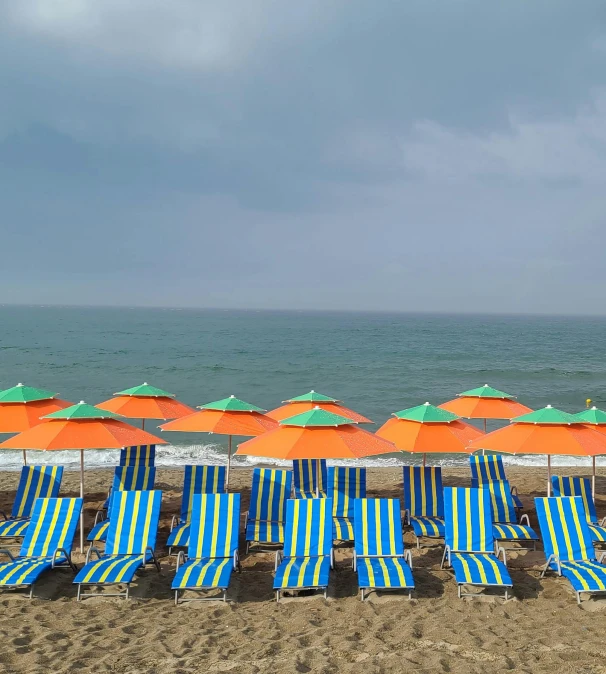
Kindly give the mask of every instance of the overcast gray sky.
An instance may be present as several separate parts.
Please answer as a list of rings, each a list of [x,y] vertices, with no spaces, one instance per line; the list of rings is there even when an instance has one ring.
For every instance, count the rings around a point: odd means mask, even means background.
[[[306,0],[302,2],[263,0],[0,0],[0,229],[1,233],[0,302],[332,309],[606,313],[606,7],[602,0],[506,0]]]

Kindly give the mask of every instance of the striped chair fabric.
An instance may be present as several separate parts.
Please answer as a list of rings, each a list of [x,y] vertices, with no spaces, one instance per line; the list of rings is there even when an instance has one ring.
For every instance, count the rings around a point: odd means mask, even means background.
[[[333,540],[354,541],[354,499],[366,498],[366,469],[353,467],[330,467],[327,473],[327,496],[333,500]]]
[[[471,488],[477,488],[488,482],[495,481],[502,481],[507,479],[501,455],[477,455],[473,454],[469,458],[472,477],[471,482]],[[523,510],[523,504],[516,492],[515,488],[512,488],[512,496],[516,509]]]
[[[482,488],[488,492],[490,498],[491,512],[493,523],[493,536],[496,541],[538,541],[539,537],[530,526],[527,515],[522,515],[522,522],[526,522],[526,524],[519,523],[508,480],[499,480],[485,483]]]
[[[141,445],[125,447],[120,451],[120,466],[137,466],[142,465],[153,466],[155,465],[156,445]]]
[[[421,538],[444,538],[444,515],[442,475],[441,467],[403,466],[403,487],[405,516],[408,523],[412,526],[418,545]]]
[[[292,473],[288,471],[262,468],[254,468],[253,473],[249,510],[246,515],[245,532],[246,543],[279,544],[284,542],[284,525],[286,514],[286,503],[291,494],[292,486]]]
[[[301,459],[299,460],[293,460],[293,470],[294,492],[295,498],[316,498],[317,492],[318,488],[320,497],[326,496],[327,474],[327,467],[326,460],[322,459],[318,460],[314,459]],[[318,463],[320,467],[320,481],[318,486]]]
[[[602,518],[601,522],[598,518],[592,493],[591,481],[589,478],[552,476],[551,480],[554,496],[580,496],[583,500],[587,520],[592,538],[596,544],[606,542],[606,518]]]

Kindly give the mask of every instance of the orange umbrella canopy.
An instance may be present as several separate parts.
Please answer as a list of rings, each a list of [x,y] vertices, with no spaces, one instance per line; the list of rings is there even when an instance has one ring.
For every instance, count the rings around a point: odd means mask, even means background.
[[[41,417],[56,411],[69,407],[73,403],[56,398],[56,393],[24,385],[20,383],[13,387],[0,392],[0,433],[18,433],[41,423]]]
[[[143,384],[117,393],[110,399],[98,404],[98,408],[116,413],[128,418],[145,419],[175,419],[194,413],[194,409],[176,400],[174,395],[145,383]]]
[[[439,406],[440,408],[451,412],[460,417],[476,419],[510,419],[533,411],[532,409],[516,401],[511,395],[493,388],[486,384],[484,386],[461,393],[458,397]]]
[[[355,422],[348,418],[334,414],[318,406],[312,410],[281,421],[279,427],[263,435],[243,443],[239,447],[236,454],[289,460],[298,459],[352,459],[389,453],[393,453],[395,449],[392,444],[363,429],[357,427]]]
[[[475,427],[462,421],[454,414],[434,406],[429,403],[395,413],[393,418],[389,420],[377,431],[376,435],[391,442],[401,451],[415,453],[469,453],[474,450],[468,450],[467,445],[476,438],[483,436],[482,432]]]
[[[342,405],[340,401],[316,392],[312,390],[309,393],[284,401],[285,404],[267,413],[268,416],[277,421],[280,421],[314,409],[318,407],[332,413],[343,416],[357,423],[373,423],[372,421],[352,410]]]

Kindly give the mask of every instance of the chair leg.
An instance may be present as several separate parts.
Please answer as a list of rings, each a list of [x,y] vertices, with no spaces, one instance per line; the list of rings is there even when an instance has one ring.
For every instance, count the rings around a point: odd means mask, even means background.
[[[361,600],[363,603],[365,598],[364,595],[364,590],[365,589],[361,588]]]
[[[276,602],[279,603],[280,599],[280,592],[278,589],[276,592]]]
[[[33,597],[34,588],[34,584],[32,583],[30,586],[29,599],[31,600]]]
[[[80,584],[78,584],[77,591],[77,601],[80,602],[81,600],[81,589],[82,585]]]
[[[179,591],[177,590],[175,590],[175,606],[178,606],[179,602]]]

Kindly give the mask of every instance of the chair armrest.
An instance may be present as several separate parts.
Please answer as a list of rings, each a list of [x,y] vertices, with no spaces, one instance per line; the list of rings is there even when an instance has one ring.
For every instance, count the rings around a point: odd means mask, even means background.
[[[606,526],[606,517],[605,517],[600,520],[599,521],[599,526],[603,526],[602,527]]]
[[[233,565],[234,570],[237,570],[240,574],[241,572],[241,566],[239,552],[237,548],[233,551],[233,561],[234,567]]]
[[[63,554],[67,560],[68,564],[74,573],[76,573],[77,569],[75,565],[71,559],[71,554],[64,548],[58,548],[53,552],[52,566],[53,570],[55,568],[58,555]]]
[[[406,549],[404,553],[404,558],[405,560],[408,564],[412,571],[413,566],[412,555],[412,554],[410,549]]]
[[[15,558],[11,552],[7,549],[0,549],[0,555],[5,555],[9,557],[11,561],[14,561]]]
[[[517,486],[510,485],[510,493],[513,495],[519,496]]]
[[[355,549],[354,547],[352,558],[352,568],[354,572],[357,570],[357,554]]]
[[[176,570],[178,570],[181,565],[184,564],[187,558],[186,554],[184,550],[180,550],[178,553],[176,561]]]
[[[606,556],[606,551],[602,551],[597,559],[597,561],[601,564],[602,564],[604,559]]]
[[[330,553],[330,568],[333,569],[335,568],[334,552],[334,548],[331,548]]]
[[[0,515],[5,519],[3,520],[7,520],[9,519],[5,511],[1,510],[0,511]]]
[[[497,547],[496,555],[497,559],[499,558],[499,554],[501,554],[502,552],[504,566],[507,566],[506,552],[504,547],[500,546],[501,547]]]
[[[170,531],[172,532],[175,526],[181,523],[180,516],[174,515],[173,515],[171,519]]]
[[[85,560],[85,564],[88,564],[91,558],[93,553],[96,554],[98,559],[101,559],[101,552],[95,547],[92,546],[88,549]]]
[[[405,509],[403,514],[403,518],[402,518],[405,525],[410,525],[410,511],[409,509]]]
[[[273,570],[277,571],[278,566],[280,565],[284,557],[283,551],[279,550],[277,551],[276,552],[275,565],[275,569]]]
[[[444,551],[442,559],[440,568],[444,568],[445,561],[447,562],[447,566],[450,567],[451,565],[451,553],[449,545],[445,545]]]
[[[106,517],[106,511],[102,509],[100,509],[96,511],[93,527],[94,526],[96,526],[99,522],[100,521],[105,521]]]
[[[521,515],[520,518],[520,524],[523,525],[530,527],[530,523],[528,514],[524,513],[526,514]]]

